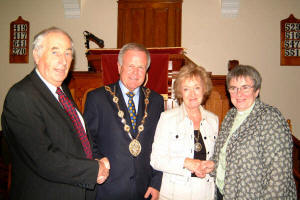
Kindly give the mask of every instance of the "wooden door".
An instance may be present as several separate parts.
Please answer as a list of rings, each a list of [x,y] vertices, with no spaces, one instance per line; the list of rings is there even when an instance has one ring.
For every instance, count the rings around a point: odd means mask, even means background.
[[[118,0],[118,40],[117,45],[119,49],[125,44],[130,42],[134,42],[142,44],[146,47],[181,47],[181,22],[182,4],[182,0]]]

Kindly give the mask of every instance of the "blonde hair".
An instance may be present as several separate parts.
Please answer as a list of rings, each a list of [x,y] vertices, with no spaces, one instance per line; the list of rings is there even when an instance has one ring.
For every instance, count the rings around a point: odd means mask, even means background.
[[[205,102],[205,101],[208,97],[210,94],[212,87],[212,83],[210,77],[204,68],[193,64],[192,63],[188,63],[181,68],[177,76],[173,86],[175,97],[179,103],[180,104],[182,103],[182,99],[181,88],[182,82],[187,79],[194,78],[200,78],[204,86],[204,91],[203,100],[201,103]]]

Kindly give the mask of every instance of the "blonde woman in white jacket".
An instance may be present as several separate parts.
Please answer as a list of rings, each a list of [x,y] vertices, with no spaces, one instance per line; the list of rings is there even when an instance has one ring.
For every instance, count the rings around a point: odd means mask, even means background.
[[[175,81],[174,85],[175,95],[180,104],[180,106],[171,110],[166,111],[162,113],[157,126],[151,156],[151,164],[154,169],[159,170],[163,172],[163,176],[159,200],[209,200],[214,199],[214,195],[215,187],[214,178],[208,174],[214,169],[214,164],[210,159],[213,154],[214,146],[218,131],[218,117],[214,114],[204,109],[201,105],[210,92],[212,86],[211,81],[204,68],[190,64],[182,67]]]

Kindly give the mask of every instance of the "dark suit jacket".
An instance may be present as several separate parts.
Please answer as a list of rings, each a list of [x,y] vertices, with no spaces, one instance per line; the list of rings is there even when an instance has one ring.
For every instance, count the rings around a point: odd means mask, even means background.
[[[97,200],[132,200],[134,199],[141,200],[149,186],[153,187],[159,190],[160,188],[162,173],[154,170],[150,165],[150,157],[156,126],[163,108],[163,98],[155,92],[151,90],[148,107],[148,116],[144,122],[145,129],[139,137],[142,148],[141,153],[135,158],[130,153],[128,147],[131,140],[127,132],[123,130],[124,125],[121,123],[121,119],[117,115],[118,111],[117,107],[113,101],[110,93],[102,87],[88,93],[85,108],[84,116],[88,124],[93,141],[93,155],[97,158],[108,157],[111,166],[110,175],[104,184],[97,186]],[[109,86],[113,92],[116,87],[116,95],[119,99],[120,110],[124,111],[127,124],[131,126],[128,110],[125,102],[118,82]],[[142,90],[140,90],[138,114],[137,119],[137,128],[144,114],[145,105],[144,100],[145,96]]]
[[[57,199],[66,200],[85,200],[86,188],[93,189],[96,183],[99,167],[96,161],[86,159],[82,146],[72,122],[57,100],[38,76],[35,71],[33,71],[10,89],[5,100],[2,117],[2,127],[12,155],[12,174],[11,199],[34,200],[59,200]],[[63,90],[70,99],[72,98],[67,87],[63,85]]]

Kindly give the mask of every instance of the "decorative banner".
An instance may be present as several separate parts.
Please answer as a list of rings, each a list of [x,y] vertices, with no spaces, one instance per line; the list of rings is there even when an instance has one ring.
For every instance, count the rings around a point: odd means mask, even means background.
[[[20,15],[16,21],[11,22],[10,27],[10,42],[9,59],[9,63],[28,63],[29,53],[29,22],[24,20],[23,20],[21,16]]]
[[[281,56],[280,65],[285,65],[292,66],[292,65],[296,66],[300,66],[300,20],[296,19],[292,14],[288,18],[281,21]]]

